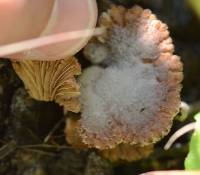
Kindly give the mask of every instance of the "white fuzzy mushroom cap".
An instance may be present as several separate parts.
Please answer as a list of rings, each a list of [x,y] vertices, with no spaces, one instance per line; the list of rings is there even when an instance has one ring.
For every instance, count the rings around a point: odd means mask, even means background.
[[[93,49],[89,48],[91,44],[87,47],[85,52],[89,59],[94,63],[103,63],[107,67],[94,66],[90,67],[84,71],[80,79],[81,87],[81,93],[82,117],[80,121],[80,134],[84,142],[90,146],[100,149],[112,148],[121,143],[148,145],[156,142],[166,135],[171,127],[173,119],[178,111],[180,103],[180,93],[181,87],[180,83],[182,79],[182,65],[178,56],[173,55],[173,45],[166,25],[161,22],[152,14],[150,10],[144,10],[137,6],[127,10],[122,7],[113,6],[107,13],[103,13],[100,19],[100,26],[107,27],[107,33],[100,37],[99,40],[93,41],[99,44],[96,48],[92,45]],[[102,47],[105,47],[106,54],[97,54],[99,51],[102,52]]]

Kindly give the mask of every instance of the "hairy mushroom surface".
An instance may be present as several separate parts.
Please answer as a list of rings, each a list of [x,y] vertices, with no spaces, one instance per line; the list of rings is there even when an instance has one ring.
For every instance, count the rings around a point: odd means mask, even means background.
[[[158,20],[154,14],[149,10],[145,10],[138,6],[129,9],[119,6],[113,6],[108,12],[102,14],[99,21],[99,25],[107,28],[107,32],[101,36],[92,40],[85,49],[85,55],[91,62],[100,65],[88,67],[80,77],[81,89],[81,98],[80,96],[81,105],[80,134],[84,143],[96,148],[101,149],[113,148],[120,143],[129,144],[136,144],[142,146],[153,144],[158,141],[169,132],[174,117],[178,112],[180,104],[180,98],[181,82],[183,77],[182,72],[182,64],[179,57],[173,54],[174,48],[168,30],[167,25]]]
[[[80,88],[76,81],[74,76],[81,74],[81,69],[79,64],[74,57],[71,57],[66,59],[55,61],[40,61],[22,60],[18,62],[13,62],[13,67],[18,75],[22,80],[31,97],[37,100],[46,101],[54,101],[61,105],[65,107],[66,110],[75,112],[79,112],[80,106],[78,98],[80,94]]]

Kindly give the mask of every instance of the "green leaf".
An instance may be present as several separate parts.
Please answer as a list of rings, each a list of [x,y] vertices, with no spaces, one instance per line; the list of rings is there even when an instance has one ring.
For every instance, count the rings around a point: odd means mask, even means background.
[[[190,5],[194,11],[198,16],[199,18],[200,16],[200,0],[188,0],[188,1]]]
[[[185,163],[185,169],[188,170],[200,170],[200,113],[196,114],[194,118],[195,118],[196,122],[196,127],[195,131],[192,136],[189,146],[189,153],[186,158]]]

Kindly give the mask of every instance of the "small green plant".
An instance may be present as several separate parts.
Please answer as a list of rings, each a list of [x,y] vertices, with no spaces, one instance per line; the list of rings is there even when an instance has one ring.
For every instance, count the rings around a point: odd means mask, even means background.
[[[188,170],[200,170],[200,111],[199,113],[195,115],[196,125],[195,130],[192,136],[189,146],[189,152],[185,160],[185,169]]]
[[[194,11],[198,16],[199,18],[200,16],[200,1],[198,0],[188,0],[189,4]]]

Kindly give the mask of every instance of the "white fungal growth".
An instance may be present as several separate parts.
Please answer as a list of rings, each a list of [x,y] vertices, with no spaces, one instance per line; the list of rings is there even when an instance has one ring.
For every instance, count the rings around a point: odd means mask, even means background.
[[[93,42],[92,44],[92,42],[88,44],[84,50],[84,53],[85,55],[88,59],[89,60],[94,64],[98,64],[102,62],[107,59],[109,51],[107,47],[101,43]]]
[[[148,29],[144,34],[144,30],[143,32],[141,28],[136,31],[132,31],[134,30],[130,27],[132,26],[125,28],[117,26],[113,28],[111,35],[110,40],[108,43],[114,56],[115,57],[121,61],[121,60],[128,59],[127,61],[130,63],[134,61],[135,62],[142,61],[143,58],[149,58],[153,59],[157,57],[159,53],[158,48],[157,50],[158,45],[157,41],[154,39],[154,35],[158,35],[158,30],[156,29]],[[153,36],[148,34],[152,31]]]
[[[83,109],[82,116],[87,116],[89,119],[83,121],[85,126],[93,131],[98,132],[102,131],[105,127],[109,127],[110,120],[112,120],[112,117],[116,117],[126,123],[137,125],[145,122],[145,120],[153,120],[154,114],[156,111],[154,106],[157,106],[163,97],[162,95],[158,97],[159,89],[163,89],[159,83],[156,79],[156,71],[152,70],[152,65],[140,65],[136,64],[132,66],[129,66],[125,64],[120,64],[118,65],[114,65],[105,69],[94,67],[88,68],[83,74],[81,81],[82,88],[81,91],[81,100],[83,105],[82,107]],[[110,116],[110,114],[114,114],[117,116]],[[162,94],[162,90],[160,93]]]
[[[124,14],[124,16],[129,16],[128,21],[126,25],[116,24],[111,23],[107,36],[105,44],[100,43],[106,48],[106,56],[102,54],[98,55],[99,47],[94,48],[95,43],[92,48],[93,52],[88,49],[85,52],[87,57],[94,63],[101,61],[107,67],[94,66],[90,67],[84,71],[80,79],[81,89],[82,119],[80,120],[81,130],[81,136],[84,142],[90,146],[102,149],[113,147],[120,143],[125,143],[146,145],[154,143],[167,133],[171,125],[174,116],[177,112],[180,101],[179,97],[181,76],[181,64],[178,57],[172,55],[173,50],[173,46],[166,26],[156,19],[151,19],[152,15],[150,11],[146,11],[134,6],[133,9]],[[113,7],[109,13],[113,19],[118,7]],[[140,13],[140,17],[135,19],[135,13],[138,9]],[[132,13],[133,18],[130,24],[130,13]],[[98,58],[92,60],[95,54]]]

